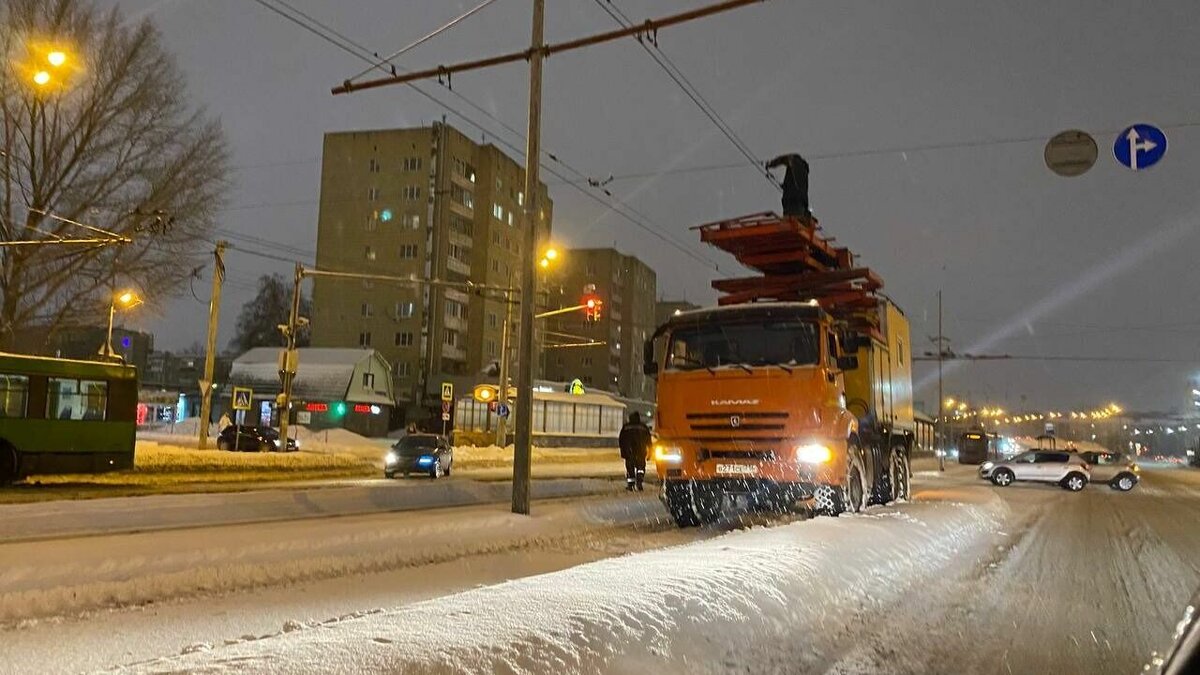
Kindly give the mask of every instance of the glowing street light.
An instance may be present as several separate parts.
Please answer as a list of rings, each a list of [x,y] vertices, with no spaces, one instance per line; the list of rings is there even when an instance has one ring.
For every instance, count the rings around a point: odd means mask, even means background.
[[[112,346],[112,337],[114,322],[115,311],[118,306],[128,309],[141,304],[141,300],[133,291],[124,291],[118,295],[114,295],[110,303],[110,308],[106,340],[105,344],[100,351],[100,355],[106,358],[112,358],[117,356]]]
[[[40,70],[33,75],[33,82],[39,86],[45,86],[51,82],[52,77],[48,71]]]
[[[57,68],[63,66],[67,60],[67,54],[60,50],[52,50],[47,55],[47,61],[53,66]]]

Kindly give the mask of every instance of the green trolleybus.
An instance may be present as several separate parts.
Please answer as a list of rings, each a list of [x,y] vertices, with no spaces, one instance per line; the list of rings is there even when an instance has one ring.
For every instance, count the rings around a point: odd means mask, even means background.
[[[94,362],[0,353],[0,484],[34,474],[57,473],[87,473],[128,469],[133,467],[138,386],[136,367],[118,363]]]

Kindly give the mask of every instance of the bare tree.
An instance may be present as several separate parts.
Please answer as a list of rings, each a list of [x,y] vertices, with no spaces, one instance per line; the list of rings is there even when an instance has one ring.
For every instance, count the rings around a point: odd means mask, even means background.
[[[286,344],[279,326],[288,322],[291,311],[294,288],[281,274],[261,275],[258,281],[258,289],[255,297],[243,305],[238,317],[235,335],[229,346],[240,354],[255,347],[282,346]],[[302,293],[300,301],[300,316],[311,317],[311,300]],[[297,336],[297,347],[309,346],[310,337],[308,329],[301,329]]]
[[[179,291],[200,256],[204,256],[226,183],[228,164],[226,142],[218,122],[188,105],[183,75],[163,45],[161,34],[147,21],[127,26],[118,10],[102,12],[85,0],[7,0],[0,12],[0,43],[5,59],[0,65],[0,113],[3,119],[3,189],[0,195],[0,239],[6,242],[96,236],[71,220],[129,237],[133,243],[97,245],[64,244],[0,246],[0,348],[13,348],[16,332],[33,325],[55,328],[104,316],[113,288],[133,286],[152,308]],[[62,49],[69,57],[51,81],[35,85],[34,76],[52,51]]]

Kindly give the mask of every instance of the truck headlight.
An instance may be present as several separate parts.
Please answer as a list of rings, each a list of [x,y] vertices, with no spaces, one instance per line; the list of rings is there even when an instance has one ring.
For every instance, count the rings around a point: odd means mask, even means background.
[[[796,459],[799,463],[808,464],[821,464],[829,462],[833,456],[832,450],[828,446],[818,443],[809,443],[801,445],[796,448]]]
[[[682,461],[682,454],[679,448],[659,444],[654,447],[654,457],[656,461],[672,463],[677,463]]]
[[[398,456],[393,452],[388,452],[385,456],[385,461],[387,465],[395,464],[398,460]]]

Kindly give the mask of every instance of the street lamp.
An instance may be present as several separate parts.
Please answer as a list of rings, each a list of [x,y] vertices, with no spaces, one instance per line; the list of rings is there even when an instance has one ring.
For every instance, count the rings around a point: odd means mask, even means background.
[[[499,394],[496,400],[500,403],[507,405],[510,401],[508,396],[510,373],[509,353],[511,312],[513,305],[513,301],[509,293],[505,293],[505,300],[506,305],[504,323],[501,336],[501,347],[499,363]],[[538,262],[538,266],[544,271],[548,271],[552,264],[559,259],[559,252],[552,246],[544,250]],[[497,420],[496,431],[496,446],[505,447],[507,436],[507,424],[505,418],[501,417]],[[512,279],[511,274],[508,281],[508,287],[512,288]],[[543,351],[542,357],[546,356]]]
[[[100,351],[101,356],[107,358],[112,358],[117,356],[112,345],[112,337],[114,322],[115,311],[118,306],[127,309],[137,306],[143,301],[132,291],[125,291],[111,298],[106,340]]]
[[[56,46],[50,47],[35,44],[28,47],[33,57],[33,62],[26,65],[32,73],[30,80],[40,89],[56,83],[61,84],[66,80],[64,74],[72,59],[66,50]]]

